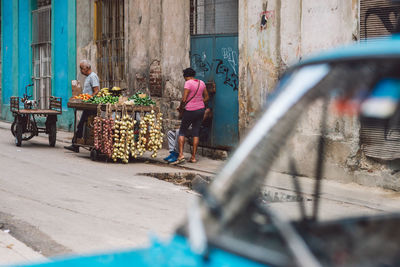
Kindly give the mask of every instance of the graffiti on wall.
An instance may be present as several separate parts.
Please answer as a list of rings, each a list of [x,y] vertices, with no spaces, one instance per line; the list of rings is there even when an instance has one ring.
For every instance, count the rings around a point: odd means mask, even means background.
[[[268,23],[271,19],[273,22],[273,19],[275,15],[275,11],[264,11],[260,13],[261,20],[260,23],[260,30],[264,30],[267,29]]]
[[[233,51],[232,48],[228,47],[230,48],[222,48],[222,52],[224,60],[226,60],[230,65],[235,73],[236,75],[236,69],[238,66],[236,59],[238,58],[236,51]]]
[[[263,10],[260,14],[260,29],[261,31],[267,29],[270,20],[271,21],[272,19],[272,23],[274,21],[273,19],[275,15],[275,12],[273,11],[268,11],[268,1],[266,1],[263,5]]]
[[[218,58],[213,60],[209,62],[204,51],[202,54],[193,54],[191,58],[191,62],[192,68],[196,69],[197,76],[204,77],[210,75],[212,72],[215,73],[217,79],[222,79],[224,84],[230,87],[234,90],[238,90],[238,82],[239,78],[237,74],[238,60],[237,52],[232,49],[233,48],[228,47],[228,48],[221,48],[222,58]]]
[[[228,86],[232,88],[233,88],[234,92],[236,90],[238,90],[238,77],[236,73],[233,73],[232,69],[228,66],[229,65],[224,64],[224,61],[219,59],[215,59],[217,60],[214,60],[217,64],[215,72],[217,75],[217,77],[220,77],[224,79],[223,83]]]
[[[364,19],[362,19],[361,23],[363,28],[364,38],[368,38],[368,33],[367,29],[368,23],[368,19],[372,16],[377,16],[382,23],[387,32],[391,34],[395,33],[397,29],[396,28],[398,20],[398,16],[400,15],[400,6],[396,5],[392,6],[386,7],[376,7],[368,8],[366,12],[365,13]],[[370,22],[374,24],[374,21]]]
[[[212,69],[212,65],[207,61],[207,57],[205,52],[203,52],[202,55],[198,54],[196,54],[192,55],[191,60],[191,64],[192,66],[196,71],[197,76],[204,77],[205,77],[208,72]]]

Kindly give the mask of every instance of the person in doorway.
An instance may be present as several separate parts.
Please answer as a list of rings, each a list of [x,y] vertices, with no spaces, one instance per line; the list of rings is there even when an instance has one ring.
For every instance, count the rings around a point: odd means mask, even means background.
[[[80,70],[81,74],[85,75],[86,77],[84,84],[83,91],[84,94],[89,94],[93,96],[99,92],[100,83],[99,85],[99,79],[96,73],[92,71],[90,62],[87,60],[82,60],[80,63]],[[75,145],[75,143],[82,143],[83,131],[84,125],[87,121],[89,116],[94,114],[94,112],[83,110],[80,120],[77,126],[77,129],[72,141],[73,144],[69,146],[64,146],[64,148],[70,150],[74,152],[79,152],[79,146]]]
[[[193,163],[197,162],[195,157],[197,150],[199,139],[200,127],[204,117],[205,109],[205,103],[207,103],[209,99],[205,83],[202,81],[194,78],[196,73],[192,68],[188,68],[183,71],[183,76],[185,80],[184,88],[184,92],[179,110],[180,109],[184,109],[181,123],[179,131],[179,137],[178,141],[179,149],[179,154],[176,163],[183,163],[185,160],[183,153],[184,144],[185,140],[185,136],[188,136],[188,130],[190,126],[192,126],[193,148],[191,157],[189,162]]]
[[[177,161],[179,154],[179,129],[174,129],[176,130],[169,130],[167,133],[167,137],[169,150],[170,154],[162,160],[169,162],[167,163],[174,163]],[[212,116],[212,112],[211,108],[206,108],[204,113],[203,120],[200,127],[199,134],[200,141],[202,141],[206,142],[208,138],[210,129],[211,129]],[[189,128],[187,137],[192,135],[192,130],[193,129]]]

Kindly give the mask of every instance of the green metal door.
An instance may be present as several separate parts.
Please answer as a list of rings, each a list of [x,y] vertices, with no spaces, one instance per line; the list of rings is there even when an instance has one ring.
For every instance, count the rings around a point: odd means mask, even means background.
[[[213,121],[210,134],[207,145],[218,148],[231,148],[237,144],[239,136],[238,131],[238,87],[239,83],[238,72],[238,0],[202,0],[200,1],[191,1],[191,52],[190,54],[191,66],[197,73],[197,77],[210,85],[215,85],[215,93],[211,95],[210,106],[213,110]]]
[[[191,39],[191,66],[196,72],[198,78],[209,84],[215,84],[216,93],[210,95],[210,106],[213,111],[213,120],[210,138],[209,139],[209,145],[213,147],[230,148],[236,145],[238,141],[238,46],[238,38],[234,35],[218,35],[208,36],[193,36]]]

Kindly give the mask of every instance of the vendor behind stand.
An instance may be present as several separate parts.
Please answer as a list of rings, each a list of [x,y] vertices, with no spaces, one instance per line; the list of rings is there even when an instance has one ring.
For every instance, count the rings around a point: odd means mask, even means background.
[[[87,60],[82,60],[80,63],[80,68],[81,74],[87,76],[84,83],[83,92],[81,92],[85,94],[96,95],[99,91],[99,85],[100,87],[98,75],[92,71],[90,62]],[[77,126],[77,129],[72,141],[73,144],[69,146],[64,146],[64,148],[70,150],[74,152],[79,152],[79,146],[75,145],[75,143],[82,143],[83,132],[83,128],[85,121],[86,123],[89,115],[95,114],[91,111],[87,111],[83,111],[79,122]]]

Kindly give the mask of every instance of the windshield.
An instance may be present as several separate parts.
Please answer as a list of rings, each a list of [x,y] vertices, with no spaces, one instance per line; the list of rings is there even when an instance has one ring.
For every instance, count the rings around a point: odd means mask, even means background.
[[[399,87],[393,90],[398,82],[398,65],[396,61],[374,59],[359,61],[311,65],[291,70],[285,77],[277,89],[277,95],[248,136],[239,147],[229,162],[220,173],[210,188],[209,194],[214,198],[211,213],[206,198],[203,220],[206,227],[205,231],[208,239],[223,246],[235,246],[233,240],[250,243],[254,246],[268,251],[273,254],[277,265],[290,265],[293,261],[293,253],[282,237],[265,214],[274,207],[268,205],[274,197],[264,190],[269,182],[286,179],[291,184],[294,176],[299,182],[307,178],[309,184],[315,180],[340,178],[347,182],[361,181],[371,174],[367,164],[374,164],[371,156],[388,155],[385,151],[379,151],[371,145],[371,136],[388,133],[395,138],[399,132],[397,127],[398,115],[397,108]],[[293,219],[317,221],[319,207],[314,203],[308,207],[308,216],[297,203],[294,205],[296,212],[289,212]],[[293,194],[287,199],[307,199],[307,194]],[[322,190],[317,186],[308,192],[311,200],[315,190]],[[249,250],[246,254],[257,254],[255,248]],[[390,100],[380,109],[382,99]],[[389,158],[399,157],[396,153],[392,153]],[[293,183],[293,192],[297,192],[296,183]],[[393,172],[388,164],[387,173]],[[277,205],[278,210],[283,209]],[[371,129],[377,129],[374,133]]]

